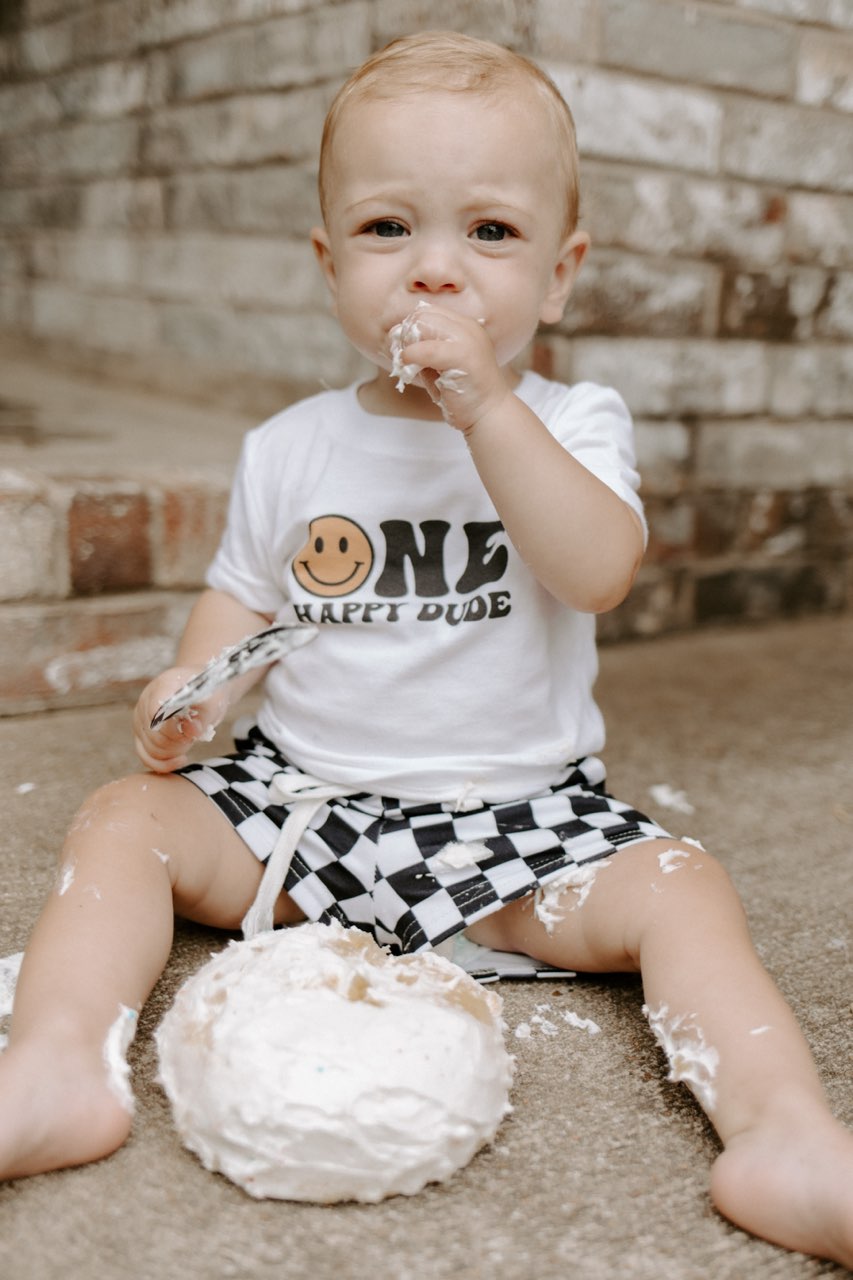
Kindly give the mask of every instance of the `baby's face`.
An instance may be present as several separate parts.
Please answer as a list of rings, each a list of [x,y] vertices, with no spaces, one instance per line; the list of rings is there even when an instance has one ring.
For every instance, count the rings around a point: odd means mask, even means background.
[[[327,227],[313,236],[341,325],[354,346],[381,369],[391,369],[388,333],[422,300],[483,322],[503,367],[527,345],[540,322],[558,321],[583,252],[566,254],[564,223],[566,202],[551,121],[536,94],[525,88],[516,95],[417,91],[393,100],[360,100],[347,106],[339,122],[330,159]]]

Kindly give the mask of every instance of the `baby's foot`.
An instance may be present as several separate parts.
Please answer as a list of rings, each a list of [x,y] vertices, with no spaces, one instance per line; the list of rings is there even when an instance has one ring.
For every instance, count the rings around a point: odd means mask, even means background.
[[[733,1138],[713,1166],[711,1196],[718,1210],[738,1225],[770,1241],[790,1249],[839,1262],[853,1269],[853,1135],[821,1108],[805,1105],[795,1114],[756,1125]]]
[[[94,1161],[108,1155],[124,1142],[131,1129],[131,1112],[110,1085],[103,1060],[82,1048],[37,1044],[29,1040],[0,1054],[0,1179],[14,1178]]]

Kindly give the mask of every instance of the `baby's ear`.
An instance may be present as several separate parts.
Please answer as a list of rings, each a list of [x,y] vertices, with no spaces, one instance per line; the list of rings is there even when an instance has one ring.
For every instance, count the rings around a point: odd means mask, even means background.
[[[590,239],[587,233],[582,231],[575,231],[563,242],[554,269],[551,283],[544,299],[540,313],[540,322],[548,324],[557,323],[562,317],[576,279],[590,244]]]
[[[336,305],[337,283],[330,239],[325,227],[314,227],[311,232],[311,241],[313,249],[323,274],[332,299],[333,311]]]

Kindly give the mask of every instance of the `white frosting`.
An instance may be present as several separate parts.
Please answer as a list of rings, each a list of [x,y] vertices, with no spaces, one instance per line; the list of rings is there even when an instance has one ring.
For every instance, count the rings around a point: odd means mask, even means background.
[[[76,863],[73,860],[68,863],[64,864],[60,870],[57,888],[57,892],[59,896],[63,896],[70,889],[74,882],[75,874],[74,876]]]
[[[517,1039],[529,1040],[534,1038],[534,1031],[547,1037],[556,1037],[560,1031],[559,1024],[544,1016],[543,1014],[553,1012],[550,1004],[539,1004],[528,1022],[524,1021],[518,1024],[514,1033]],[[593,1020],[581,1017],[572,1011],[561,1011],[560,1016],[564,1022],[573,1028],[584,1030],[590,1035],[600,1034],[601,1029]]]
[[[494,856],[491,850],[485,845],[480,842],[450,842],[442,848],[438,854],[434,856],[431,864],[434,869],[446,868],[455,870],[475,866],[481,862]]]
[[[12,1011],[14,996],[24,952],[19,952],[0,959],[0,1017],[8,1016]]]
[[[719,1062],[719,1052],[707,1044],[702,1030],[694,1024],[695,1014],[680,1014],[669,1017],[666,1004],[656,1011],[644,1004],[643,1011],[658,1042],[666,1055],[670,1065],[668,1079],[673,1082],[684,1082],[691,1089],[706,1112],[712,1111],[716,1103],[716,1088],[714,1083]]]
[[[12,1012],[15,991],[23,956],[23,951],[9,956],[0,958],[0,1022],[4,1022]],[[0,1034],[0,1053],[6,1047],[8,1040],[7,1034],[3,1030]]]
[[[504,1047],[500,999],[434,951],[393,958],[362,931],[308,923],[232,944],[183,985],[157,1032],[161,1082],[169,1097],[180,1136],[207,1168],[223,1173],[253,1196],[329,1203],[343,1200],[378,1201],[389,1195],[417,1193],[427,1182],[447,1179],[493,1137],[507,1111],[513,1060]]]
[[[559,1029],[555,1023],[549,1019],[545,1018],[541,1013],[537,1013],[531,1016],[530,1021],[531,1025],[537,1027],[542,1034],[548,1036],[557,1036]]]
[[[694,806],[688,801],[685,791],[673,789],[669,784],[663,783],[649,787],[649,793],[656,804],[690,816],[695,812]]]
[[[392,360],[391,377],[396,379],[396,389],[401,392],[418,376],[422,367],[414,363],[403,363],[402,352],[405,347],[420,340],[423,334],[418,321],[420,313],[430,305],[421,299],[410,314],[401,322],[391,328],[388,335]]]
[[[464,370],[456,368],[449,368],[442,373],[436,380],[435,386],[442,392],[446,391],[461,394],[464,390],[463,381],[467,376]]]
[[[589,1018],[584,1018],[572,1011],[564,1011],[562,1016],[567,1023],[574,1028],[581,1030],[585,1030],[591,1035],[599,1034],[602,1031],[599,1025]]]
[[[658,855],[659,866],[664,874],[670,874],[684,867],[687,860],[691,855],[687,850],[669,849]]]
[[[600,869],[610,865],[610,859],[604,859],[585,865],[574,865],[535,891],[533,898],[535,915],[540,922],[544,924],[547,932],[551,933],[556,925],[568,912],[583,906]],[[574,891],[575,901],[570,903],[566,895],[567,890]]]
[[[115,1095],[126,1110],[132,1113],[134,1109],[134,1099],[130,1083],[130,1070],[126,1055],[129,1046],[136,1034],[138,1017],[136,1011],[120,1003],[118,1015],[109,1030],[103,1048],[103,1057],[107,1070],[108,1084]]]

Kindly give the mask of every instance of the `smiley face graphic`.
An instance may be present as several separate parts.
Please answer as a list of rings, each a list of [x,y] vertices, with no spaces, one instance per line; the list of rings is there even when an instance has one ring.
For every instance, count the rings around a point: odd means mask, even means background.
[[[373,563],[373,548],[368,536],[356,522],[339,515],[325,515],[310,521],[308,540],[294,558],[292,567],[297,583],[312,594],[323,597],[335,597],[345,595],[355,590],[365,582]]]

